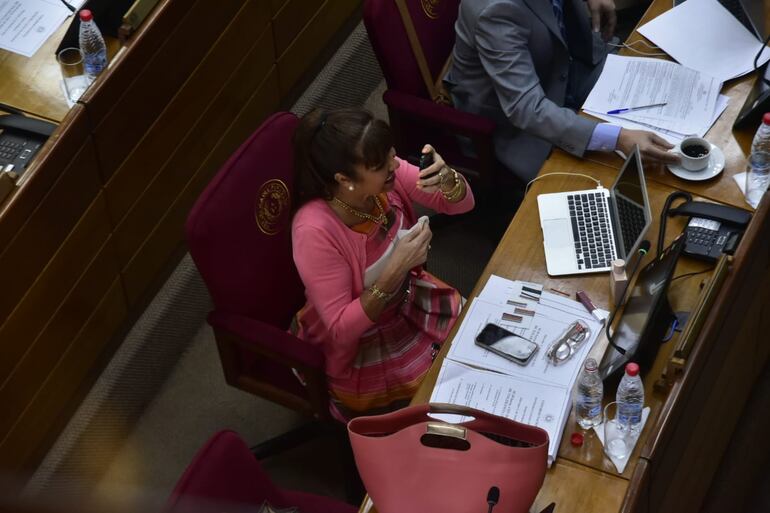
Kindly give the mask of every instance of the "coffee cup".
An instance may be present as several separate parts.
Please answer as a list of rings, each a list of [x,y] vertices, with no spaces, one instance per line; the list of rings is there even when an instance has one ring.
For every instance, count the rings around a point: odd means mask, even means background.
[[[680,157],[681,161],[681,166],[688,171],[699,171],[704,169],[708,166],[711,155],[711,143],[700,137],[689,137],[683,140],[676,151]]]

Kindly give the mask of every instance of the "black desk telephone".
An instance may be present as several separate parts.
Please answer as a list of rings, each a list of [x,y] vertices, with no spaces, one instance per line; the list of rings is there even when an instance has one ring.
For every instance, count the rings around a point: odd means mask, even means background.
[[[19,114],[9,114],[0,116],[0,171],[4,170],[9,164],[13,166],[8,169],[20,173],[25,169],[35,154],[57,126],[49,122],[23,116]]]
[[[712,203],[689,201],[667,211],[669,216],[683,215],[691,217],[685,230],[686,242],[683,253],[692,257],[710,261],[716,261],[722,253],[732,253],[735,249],[752,216],[749,212],[733,207]]]

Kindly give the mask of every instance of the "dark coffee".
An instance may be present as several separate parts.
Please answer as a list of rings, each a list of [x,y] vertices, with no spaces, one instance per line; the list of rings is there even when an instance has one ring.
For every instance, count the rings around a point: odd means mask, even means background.
[[[705,156],[709,154],[709,149],[700,144],[691,144],[682,148],[682,152],[689,157],[696,158]]]

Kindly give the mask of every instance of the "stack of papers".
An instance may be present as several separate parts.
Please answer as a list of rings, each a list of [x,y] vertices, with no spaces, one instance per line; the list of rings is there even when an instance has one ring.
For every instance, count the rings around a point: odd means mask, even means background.
[[[583,105],[583,109],[586,113],[625,128],[654,131],[674,145],[691,135],[703,136],[727,106],[729,98],[719,93],[723,83],[717,78],[674,62],[651,58],[628,57],[608,55],[605,65],[597,82]],[[666,105],[649,108],[644,108],[614,115],[608,114],[612,110],[633,108],[662,103]]]
[[[761,42],[723,6],[716,0],[687,0],[639,28],[639,32],[653,42],[678,62],[692,69],[710,74],[723,82],[741,76],[754,70],[754,60],[757,54],[763,50],[757,64],[762,65],[770,59],[770,49],[764,48]],[[739,9],[741,4],[735,2]]]
[[[585,359],[603,326],[579,302],[542,290],[542,285],[525,282],[508,280],[492,275],[479,297],[472,301],[443,364],[430,402],[461,404],[545,429],[550,437],[548,462],[549,467],[556,456],[564,427],[570,412],[572,391]],[[487,323],[497,324],[538,344],[540,349],[527,366],[520,366],[475,344],[475,338]],[[554,366],[544,357],[548,348],[567,328],[571,323],[579,319],[589,327],[591,335],[571,359],[559,366]]]

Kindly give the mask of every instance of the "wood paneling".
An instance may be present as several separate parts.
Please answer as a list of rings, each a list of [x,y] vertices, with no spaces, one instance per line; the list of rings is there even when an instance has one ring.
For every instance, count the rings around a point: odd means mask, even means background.
[[[30,166],[25,172],[23,178],[26,182],[0,209],[0,248],[5,248],[24,225],[54,184],[60,177],[77,153],[81,151],[87,140],[91,128],[84,108],[80,105],[75,105],[36,156]],[[94,168],[96,161],[94,152],[92,159]]]
[[[159,114],[187,80],[211,47],[232,20],[241,4],[237,2],[222,2],[213,9],[210,2],[199,0],[189,8],[165,41],[153,54],[146,64],[129,84],[110,84],[114,88],[120,86],[123,95],[102,119],[92,115],[95,125],[94,138],[104,181],[108,180],[153,124]],[[87,110],[91,112],[91,105],[86,102]],[[173,142],[173,135],[169,134],[168,140]]]
[[[100,183],[92,146],[81,141],[79,150],[59,175],[57,181],[35,206],[23,225],[18,228],[14,237],[5,244],[0,255],[0,268],[4,273],[2,291],[0,295],[0,323],[4,322],[14,307],[23,296],[99,192]]]
[[[100,194],[72,231],[17,305],[4,324],[0,325],[0,347],[3,357],[0,361],[0,388],[4,387],[5,383],[13,369],[30,350],[36,338],[44,328],[89,264],[93,255],[97,253],[109,236],[110,232],[103,195]]]
[[[189,180],[193,172],[215,144],[247,98],[260,84],[271,70],[272,60],[272,40],[267,30],[256,40],[248,31],[248,17],[242,16],[230,28],[196,71],[191,79],[177,94],[115,174],[105,188],[111,215],[117,226],[119,253],[122,263],[126,263],[148,232],[167,209],[170,202]],[[246,52],[240,54],[232,52],[233,46],[246,48]],[[177,134],[173,142],[163,135],[169,133]],[[255,119],[255,129],[259,121]]]
[[[273,17],[272,26],[275,43],[275,55],[280,56],[291,44],[309,22],[324,3],[324,0],[288,0],[283,6],[281,10]]]
[[[48,322],[43,330],[26,349],[10,375],[0,387],[0,402],[3,406],[4,415],[0,416],[0,440],[29,404],[41,385],[66,353],[78,333],[96,309],[111,283],[118,277],[118,270],[114,256],[111,252],[108,239],[94,256],[93,260]],[[91,355],[81,355],[87,358]]]
[[[360,4],[360,0],[326,0],[322,7],[278,59],[278,66],[281,96],[286,95],[297,82],[307,68],[309,62],[316,58],[324,48],[345,20],[349,18]]]
[[[40,381],[40,387],[32,400],[17,419],[12,428],[0,442],[0,460],[4,472],[12,473],[17,472],[21,476],[31,471],[47,449],[48,445],[75,405],[73,401],[78,397],[77,392],[91,383],[87,378],[93,374],[92,366],[101,353],[107,342],[126,317],[127,309],[118,279],[109,284],[107,292],[95,308],[85,324],[50,373]]]
[[[234,120],[222,138],[197,171],[193,178],[135,254],[124,270],[124,283],[130,305],[138,300],[171,254],[184,240],[183,226],[190,208],[202,190],[223,163],[254,129],[254,120],[262,120],[275,110],[279,99],[277,79],[276,73],[271,73],[260,88],[256,90],[240,112],[233,118]]]

